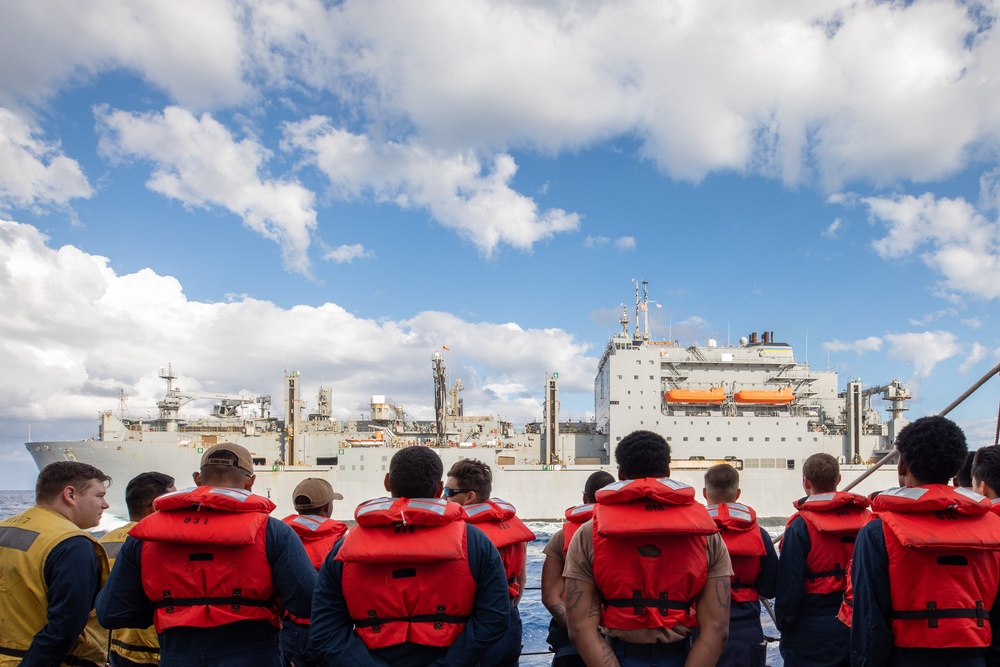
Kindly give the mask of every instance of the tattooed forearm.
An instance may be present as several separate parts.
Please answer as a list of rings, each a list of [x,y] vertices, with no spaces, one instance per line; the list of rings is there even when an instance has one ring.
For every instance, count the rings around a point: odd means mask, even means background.
[[[588,617],[600,617],[602,609],[600,595],[599,591],[595,588],[593,593],[588,611]]]
[[[728,578],[721,577],[716,578],[715,593],[718,601],[720,610],[729,608],[731,600],[731,588],[730,581]]]
[[[620,664],[612,648],[602,635],[601,640],[602,651],[601,656],[602,664],[606,667],[619,667]]]
[[[565,580],[565,602],[564,609],[568,612],[573,610],[580,603],[582,596],[582,591],[579,590],[579,585],[576,579],[569,578]]]

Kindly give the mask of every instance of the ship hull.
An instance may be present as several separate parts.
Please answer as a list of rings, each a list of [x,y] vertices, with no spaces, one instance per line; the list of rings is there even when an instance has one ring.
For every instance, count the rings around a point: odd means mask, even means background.
[[[80,460],[96,466],[114,479],[108,494],[109,512],[125,518],[124,491],[128,481],[140,472],[154,470],[174,476],[178,488],[192,485],[192,473],[198,469],[202,448],[188,445],[169,446],[87,440],[28,443],[28,449],[40,469],[49,463],[62,460]],[[276,517],[294,513],[291,496],[296,484],[308,477],[323,477],[345,498],[335,503],[334,516],[342,521],[352,520],[355,506],[372,498],[387,495],[382,484],[390,461],[397,448],[383,447],[345,448],[337,465],[255,466],[256,479],[253,490],[277,503]],[[494,475],[493,494],[512,502],[524,520],[561,521],[565,508],[580,503],[586,478],[595,470],[605,470],[617,476],[616,467],[609,465],[540,466],[536,465],[493,465]],[[741,473],[741,500],[755,507],[759,516],[777,522],[792,514],[792,501],[803,496],[800,470],[784,468],[745,469]],[[512,452],[508,449],[447,447],[435,449],[443,460],[445,471],[458,459],[469,457],[491,462]],[[701,489],[704,471],[713,461],[674,461],[670,477]],[[877,471],[862,483],[856,491],[865,493],[897,486],[895,466],[889,465]],[[844,465],[841,469],[845,484],[862,474],[867,466]],[[253,451],[253,441],[244,443]]]

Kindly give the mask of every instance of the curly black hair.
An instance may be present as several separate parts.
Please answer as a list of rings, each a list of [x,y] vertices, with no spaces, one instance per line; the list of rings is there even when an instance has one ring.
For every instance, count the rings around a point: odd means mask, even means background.
[[[586,481],[583,493],[585,502],[594,503],[596,496],[596,492],[605,486],[615,481],[614,475],[606,471],[600,470],[591,474]]]
[[[975,481],[985,483],[995,493],[1000,494],[1000,446],[995,445],[980,448],[974,452],[974,459],[971,472],[971,478]]]
[[[960,469],[966,459],[968,448],[964,432],[952,421],[942,416],[930,416],[918,419],[904,427],[896,437],[896,447],[899,451],[901,459],[921,484],[948,484]]]
[[[389,486],[394,497],[411,498],[433,498],[443,475],[443,464],[438,454],[428,447],[415,445],[403,448],[393,455],[389,468]]]
[[[668,474],[670,461],[670,447],[663,437],[656,433],[645,430],[637,430],[624,437],[617,446],[615,450],[615,457],[620,471],[626,479],[636,479],[646,477],[663,477]]]

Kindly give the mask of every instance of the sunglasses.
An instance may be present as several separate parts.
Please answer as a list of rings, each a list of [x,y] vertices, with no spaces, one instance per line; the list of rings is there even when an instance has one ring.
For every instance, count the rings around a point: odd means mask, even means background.
[[[472,489],[459,489],[444,487],[443,490],[443,497],[448,498],[463,493],[468,493],[472,491]]]

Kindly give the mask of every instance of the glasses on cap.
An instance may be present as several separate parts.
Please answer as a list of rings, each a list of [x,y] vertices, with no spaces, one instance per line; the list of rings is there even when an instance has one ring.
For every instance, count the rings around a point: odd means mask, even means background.
[[[444,487],[443,490],[443,495],[445,498],[449,498],[459,494],[466,493],[473,491],[472,489],[458,489],[454,488]]]

